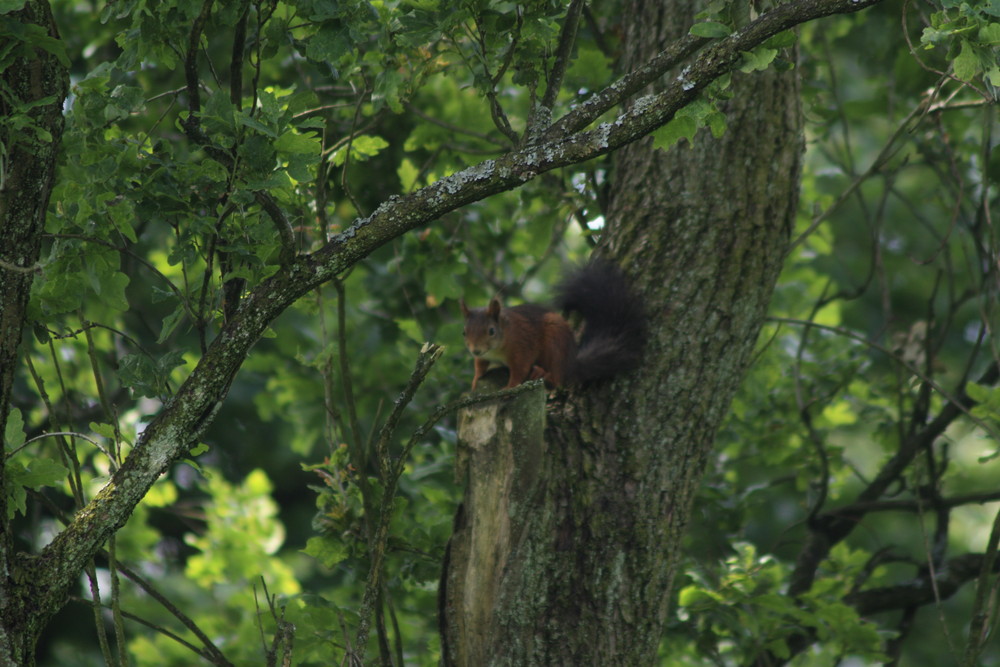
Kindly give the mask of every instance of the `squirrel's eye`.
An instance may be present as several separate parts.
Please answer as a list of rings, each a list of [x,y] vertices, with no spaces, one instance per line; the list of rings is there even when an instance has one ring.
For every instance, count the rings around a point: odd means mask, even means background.
[[[494,336],[495,334],[495,328],[493,327],[489,327],[488,332],[489,336]]]

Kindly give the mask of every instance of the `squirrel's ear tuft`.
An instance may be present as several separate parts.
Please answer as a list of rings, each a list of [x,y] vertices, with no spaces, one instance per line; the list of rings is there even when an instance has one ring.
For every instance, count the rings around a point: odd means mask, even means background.
[[[490,302],[488,308],[488,313],[490,317],[495,319],[498,318],[502,309],[502,305],[498,297],[493,297]]]
[[[459,299],[459,303],[461,311],[464,317],[468,317],[470,312],[470,311],[463,299]]]

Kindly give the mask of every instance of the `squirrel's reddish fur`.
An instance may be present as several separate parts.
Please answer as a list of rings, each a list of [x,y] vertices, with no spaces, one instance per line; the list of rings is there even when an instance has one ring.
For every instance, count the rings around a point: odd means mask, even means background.
[[[583,315],[586,326],[579,346],[567,321],[559,313],[531,304],[504,307],[498,298],[493,298],[487,307],[469,309],[464,302],[460,302],[465,321],[465,344],[474,357],[473,391],[492,363],[506,366],[510,372],[507,388],[514,387],[528,380],[542,378],[550,386],[603,378],[631,368],[637,364],[644,335],[644,320],[641,305],[628,288],[617,267],[601,262],[592,262],[569,277],[558,289],[558,302],[563,309],[577,311]]]

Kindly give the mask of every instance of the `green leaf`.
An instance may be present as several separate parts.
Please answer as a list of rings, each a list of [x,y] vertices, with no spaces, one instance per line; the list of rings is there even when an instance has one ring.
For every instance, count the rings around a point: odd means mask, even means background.
[[[131,389],[139,395],[153,398],[158,395],[155,387],[156,377],[152,361],[144,354],[127,354],[119,360],[118,371],[119,380],[123,386]]]
[[[961,51],[955,59],[953,63],[953,68],[955,76],[962,81],[971,81],[980,70],[980,61],[972,44],[967,40],[962,39],[961,42]]]
[[[331,569],[350,555],[350,551],[345,543],[341,541],[329,538],[316,536],[308,539],[304,551],[307,554],[315,558],[326,567]]]
[[[112,440],[116,438],[115,430],[113,425],[93,422],[90,422],[89,427],[93,432],[106,438]]]
[[[101,302],[110,307],[121,312],[129,311],[129,304],[126,296],[125,291],[130,281],[128,276],[118,271],[101,275],[99,284],[100,286],[97,295]]]
[[[170,372],[175,368],[186,364],[184,357],[184,351],[175,349],[168,352],[156,360],[155,368],[160,380],[164,383],[168,380]]]
[[[0,0],[0,14],[5,14],[22,9],[26,3],[27,0]]]
[[[277,138],[277,134],[273,130],[249,115],[249,113],[244,110],[237,115],[237,121],[242,125],[256,130],[272,138]]]
[[[966,393],[977,403],[972,409],[972,414],[981,418],[991,418],[1000,421],[1000,387],[988,387],[969,382],[966,386]]]
[[[157,344],[161,344],[169,338],[182,320],[186,313],[186,310],[183,304],[178,304],[174,311],[163,320],[161,332],[157,340]]]
[[[696,36],[708,38],[723,38],[731,34],[731,29],[727,26],[721,23],[712,21],[704,21],[706,22],[695,23],[690,29],[690,34]]]
[[[296,181],[300,183],[313,181],[316,176],[312,167],[319,162],[319,156],[298,154],[293,156],[289,157],[286,169],[287,175]]]
[[[394,69],[385,71],[378,77],[372,96],[372,101],[376,110],[384,106],[388,106],[394,113],[403,113],[403,106],[400,99],[400,89],[404,81],[402,73]]]
[[[46,314],[58,314],[75,310],[81,306],[83,294],[80,289],[80,284],[84,277],[78,272],[69,272],[56,275],[46,274],[44,281],[36,281],[35,285],[38,289],[37,294],[41,307]]]
[[[995,392],[992,388],[977,384],[969,381],[966,385],[965,390],[969,397],[978,403],[986,403]]]
[[[426,339],[421,330],[418,322],[412,318],[405,318],[397,321],[400,330],[404,332],[409,339],[421,345]]]
[[[348,30],[343,28],[334,28],[325,26],[309,40],[306,50],[306,56],[316,61],[336,63],[343,57],[353,53],[353,44]]]
[[[47,328],[39,322],[35,322],[33,325],[33,331],[36,341],[43,345],[47,344],[52,339]]]
[[[715,139],[721,138],[725,133],[727,129],[727,120],[725,114],[717,111],[713,111],[706,117],[706,123]]]
[[[448,298],[458,298],[462,296],[463,290],[459,280],[465,272],[465,266],[456,263],[444,262],[432,262],[425,269],[425,290],[429,296],[433,296],[438,303]]]
[[[688,586],[680,591],[678,599],[678,604],[682,607],[688,608],[716,604],[722,601],[720,596],[715,592],[696,586]]]
[[[777,49],[761,47],[759,47],[749,52],[742,52],[743,60],[740,66],[740,71],[747,73],[758,71],[766,70],[767,68],[777,55]]]
[[[920,41],[924,45],[925,49],[931,49],[937,45],[945,42],[950,36],[951,32],[932,27],[925,27],[922,32]]]
[[[1000,44],[1000,22],[996,23],[989,23],[983,26],[980,30],[978,37],[979,43],[986,45],[996,45]]]
[[[416,186],[418,177],[420,172],[416,165],[408,158],[404,158],[397,170],[397,175],[402,185],[403,192],[411,192]]]
[[[1000,87],[1000,65],[993,65],[984,72],[984,76],[993,87]]]
[[[249,173],[259,176],[270,173],[275,167],[277,162],[275,147],[276,142],[272,143],[266,136],[255,135],[246,138],[240,145],[238,151]]]
[[[786,660],[790,657],[791,653],[787,643],[783,638],[777,638],[769,641],[765,644],[765,648],[776,656],[781,659]]]
[[[4,27],[7,34],[21,40],[29,47],[40,48],[55,56],[63,67],[70,68],[70,62],[66,50],[66,44],[61,39],[53,38],[43,26],[29,23],[18,23],[15,27],[8,23]],[[20,7],[13,7],[8,11],[14,11]],[[0,5],[0,14],[5,13],[2,7]],[[16,5],[18,0],[13,0]],[[21,8],[25,5],[22,1]],[[17,35],[13,34],[15,30]]]
[[[213,133],[230,136],[235,125],[235,108],[229,98],[228,94],[219,91],[207,97],[205,101],[201,116],[207,130]]]
[[[440,0],[403,0],[403,5],[413,8],[428,12],[436,11],[440,4]]]
[[[353,139],[350,145],[350,154],[353,161],[363,161],[378,154],[384,148],[388,146],[388,142],[381,137],[368,135],[362,135]],[[333,156],[333,163],[337,166],[343,165],[347,153],[346,146],[337,151]]]
[[[764,42],[763,46],[772,49],[778,49],[791,47],[799,40],[796,32],[792,30],[786,30],[775,35]]]
[[[352,142],[352,149],[358,152],[359,155],[369,157],[377,155],[381,150],[389,145],[387,141],[379,136],[361,135]]]
[[[35,458],[24,464],[20,462],[11,462],[6,466],[8,491],[8,498],[12,501],[8,507],[8,518],[13,517],[16,510],[23,514],[26,510],[26,495],[25,488],[37,490],[45,486],[55,486],[68,475],[68,469],[52,459],[46,458]]]
[[[5,482],[7,491],[8,503],[7,514],[9,519],[14,517],[18,511],[22,514],[26,513],[26,503],[27,493],[24,486],[17,481],[25,472],[24,466],[20,463],[16,461],[9,461],[5,467]]]
[[[137,86],[117,85],[108,98],[111,104],[118,109],[122,118],[125,118],[133,112],[143,109],[145,105],[145,95],[143,89]]]
[[[654,133],[654,148],[666,149],[669,148],[682,139],[686,139],[691,143],[698,128],[698,123],[694,118],[677,116]]]
[[[571,90],[584,91],[599,90],[611,76],[610,60],[607,54],[595,47],[580,46],[574,59],[567,73],[567,83]]]
[[[20,410],[12,407],[9,413],[4,435],[4,440],[5,450],[10,451],[14,450],[24,444],[26,437],[24,431],[24,424]]]
[[[289,130],[280,136],[274,143],[274,147],[279,151],[285,153],[298,153],[318,155],[321,149],[321,144],[315,133],[302,134]],[[361,138],[360,137],[354,141],[356,142]]]

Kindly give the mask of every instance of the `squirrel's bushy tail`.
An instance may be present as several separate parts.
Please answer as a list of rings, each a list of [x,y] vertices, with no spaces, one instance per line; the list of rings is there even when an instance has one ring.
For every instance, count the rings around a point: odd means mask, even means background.
[[[599,260],[594,260],[572,274],[556,289],[556,303],[561,310],[579,312],[586,323],[574,362],[569,370],[569,379],[576,383],[608,377],[636,367],[639,363],[645,336],[645,317],[641,302],[628,286],[622,273],[615,265]]]

